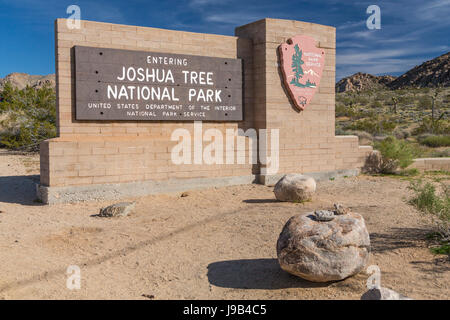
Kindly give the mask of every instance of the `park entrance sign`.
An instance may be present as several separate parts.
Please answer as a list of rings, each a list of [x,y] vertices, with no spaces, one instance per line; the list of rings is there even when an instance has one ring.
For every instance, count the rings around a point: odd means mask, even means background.
[[[180,121],[191,120],[242,121],[242,60],[199,56],[115,49],[75,46],[76,112],[76,120],[176,120]]]
[[[362,166],[371,147],[358,146],[358,136],[335,136],[335,83],[336,31],[334,27],[299,21],[266,18],[236,28],[234,36],[200,33],[81,20],[75,29],[68,19],[56,19],[55,30],[57,137],[40,144],[40,183],[37,189],[39,198],[46,203],[145,196],[149,194],[184,191],[201,188],[256,183],[272,185],[287,173],[301,173],[319,179],[355,175]]]

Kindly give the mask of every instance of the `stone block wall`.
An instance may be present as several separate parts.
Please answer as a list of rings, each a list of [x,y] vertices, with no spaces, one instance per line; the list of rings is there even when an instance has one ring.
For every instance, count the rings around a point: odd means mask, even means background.
[[[241,37],[253,39],[254,78],[254,95],[259,98],[254,107],[254,113],[261,116],[255,123],[262,127],[269,129],[280,128],[280,167],[279,174],[294,172],[300,172],[304,173],[342,170],[361,167],[364,163],[365,157],[373,149],[369,147],[359,147],[357,136],[335,136],[335,61],[336,51],[335,28],[311,23],[290,20],[270,19],[265,19],[240,27],[236,29],[236,34]],[[282,75],[279,65],[278,46],[297,34],[308,35],[318,40],[316,46],[325,50],[325,64],[319,88],[311,102],[305,110],[300,112],[291,104],[290,99],[282,83]]]
[[[41,184],[45,186],[68,186],[153,180],[163,180],[173,178],[184,178],[252,175],[254,166],[247,160],[247,164],[221,165],[174,165],[170,159],[170,150],[177,143],[169,140],[174,129],[182,127],[190,131],[193,137],[193,122],[135,121],[76,121],[75,116],[75,87],[73,45],[184,54],[229,58],[242,58],[244,63],[245,92],[244,101],[244,122],[202,122],[203,129],[216,128],[225,134],[226,129],[245,129],[253,126],[252,99],[252,40],[237,37],[195,33],[86,21],[81,21],[81,29],[68,29],[65,19],[56,19],[55,24],[57,100],[57,124],[59,137],[43,142],[41,149]],[[249,145],[248,140],[246,144],[248,150]]]
[[[202,122],[203,130],[214,128],[225,134],[227,129],[279,129],[279,170],[277,176],[287,173],[316,173],[358,169],[363,166],[365,157],[372,148],[359,146],[357,136],[335,136],[335,29],[332,27],[291,20],[265,19],[237,28],[234,36],[206,34],[86,21],[81,21],[81,29],[68,29],[65,19],[56,19],[55,24],[58,138],[47,140],[41,144],[41,186],[48,189],[82,186],[135,183],[147,181],[191,181],[196,178],[203,179],[225,177],[260,177],[264,165],[249,163],[250,139],[246,138],[245,154],[246,164],[196,164],[174,165],[170,157],[171,148],[177,143],[169,139],[176,128],[186,128],[193,135],[194,123],[190,121],[79,121],[75,119],[74,45],[84,46],[195,55],[228,58],[239,58],[243,60],[244,80],[244,120],[237,122]],[[293,106],[282,83],[282,74],[279,67],[278,46],[298,33],[315,37],[318,46],[326,51],[325,65],[320,85],[312,101],[304,111],[300,112]],[[238,157],[238,149],[232,157]],[[232,181],[250,181],[244,179]]]

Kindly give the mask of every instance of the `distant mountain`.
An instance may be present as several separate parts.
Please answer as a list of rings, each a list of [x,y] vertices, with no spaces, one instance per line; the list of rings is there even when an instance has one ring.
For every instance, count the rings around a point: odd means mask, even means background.
[[[337,82],[335,87],[337,92],[358,91],[373,89],[378,89],[387,88],[387,85],[397,78],[388,75],[384,76],[375,76],[370,74],[364,73],[359,72],[351,76],[344,78]]]
[[[376,76],[360,72],[342,79],[335,84],[336,93],[350,91],[360,91],[370,89],[386,88],[397,89],[412,87],[417,88],[442,86],[446,87],[450,86],[450,52],[449,52],[436,58],[425,62],[419,66],[417,66],[398,77],[388,76]]]
[[[427,87],[435,87],[439,85],[446,87],[450,86],[450,52],[449,52],[438,57],[423,63],[419,66],[417,66],[400,76],[389,84],[392,89],[396,89],[408,87],[414,87],[418,88]]]
[[[55,75],[53,74],[48,75],[44,76],[40,75],[31,75],[24,73],[11,73],[4,78],[0,78],[0,91],[6,82],[10,82],[13,86],[19,89],[24,89],[27,85],[32,87],[39,88],[45,85],[45,84],[49,84],[54,87],[55,85]]]

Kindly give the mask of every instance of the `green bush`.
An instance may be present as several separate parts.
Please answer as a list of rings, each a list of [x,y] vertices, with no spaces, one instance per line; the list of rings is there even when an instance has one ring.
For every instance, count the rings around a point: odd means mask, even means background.
[[[404,105],[409,104],[414,102],[414,100],[413,96],[407,95],[403,95],[399,97],[398,98],[398,103]]]
[[[414,151],[411,147],[406,141],[398,140],[393,137],[388,137],[380,142],[376,142],[374,146],[381,154],[381,162],[379,166],[379,173],[394,173],[398,167],[404,169],[413,163]]]
[[[446,135],[441,135],[443,136],[430,136],[418,141],[423,145],[425,145],[431,147],[445,147],[450,146],[450,136]]]
[[[370,106],[372,108],[378,109],[382,109],[383,106],[381,102],[379,101],[373,101]]]
[[[443,191],[439,194],[437,193],[436,188],[432,183],[428,182],[424,184],[420,180],[411,182],[409,188],[414,192],[414,196],[408,202],[415,207],[421,212],[432,217],[437,226],[437,230],[444,238],[450,236],[450,186],[442,184]]]
[[[414,129],[413,134],[416,135],[426,133],[438,134],[443,135],[449,135],[450,133],[450,121],[446,119],[434,120],[430,117],[425,117],[422,119],[422,123],[418,127]]]
[[[362,95],[357,95],[356,97],[355,95],[354,102],[361,105],[367,105],[370,101],[369,99]]]
[[[346,130],[354,130],[365,131],[373,135],[391,134],[395,128],[397,124],[389,118],[376,117],[374,118],[369,118],[363,119],[356,121],[345,127]]]
[[[335,131],[335,135],[352,135],[352,133],[343,129],[339,126],[336,126]]]
[[[421,109],[431,109],[432,105],[432,100],[430,96],[424,95],[426,96],[422,96],[419,98],[418,105]]]
[[[56,102],[54,89],[48,86],[37,89],[29,87],[19,90],[7,83],[0,95],[0,113],[3,119],[0,123],[0,147],[4,147],[12,149],[37,150],[39,143],[46,139],[52,138],[56,136]]]
[[[430,157],[450,157],[450,148],[448,148],[443,150],[437,151],[433,151],[430,153]]]
[[[409,177],[415,176],[419,175],[420,171],[416,168],[412,168],[410,169],[406,169],[402,170],[398,173],[400,176]]]
[[[355,116],[355,112],[354,108],[346,106],[340,103],[339,102],[336,106],[335,113],[337,117],[341,117],[343,116],[347,117],[351,117]]]

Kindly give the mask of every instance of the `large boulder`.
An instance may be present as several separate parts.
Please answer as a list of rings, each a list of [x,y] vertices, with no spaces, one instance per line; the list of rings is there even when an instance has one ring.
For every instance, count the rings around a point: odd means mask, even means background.
[[[274,193],[277,199],[281,201],[301,202],[310,200],[312,196],[316,189],[316,184],[315,180],[311,177],[299,174],[287,174],[280,179],[276,184],[274,188]]]
[[[356,274],[362,270],[368,261],[370,249],[370,241],[363,217],[355,212],[342,215],[335,215],[331,221],[318,221],[313,212],[305,214],[293,216],[285,225],[279,237],[277,244],[277,252],[279,264],[283,270],[307,280],[317,282],[324,282],[341,280]]]

